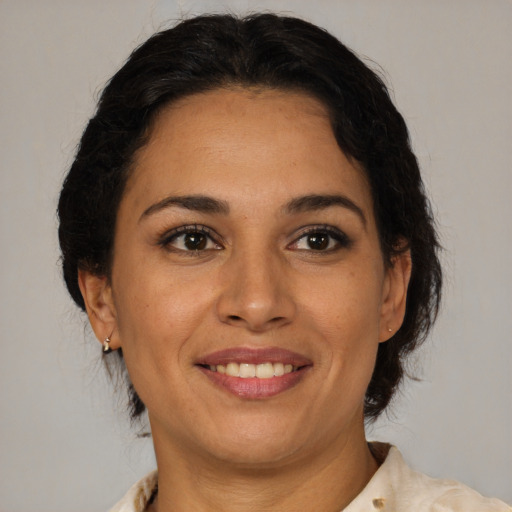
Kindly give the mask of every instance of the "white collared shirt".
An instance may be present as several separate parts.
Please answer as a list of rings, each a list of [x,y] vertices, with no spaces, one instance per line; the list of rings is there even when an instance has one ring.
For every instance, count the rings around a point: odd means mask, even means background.
[[[371,443],[372,452],[384,454],[385,460],[360,494],[345,508],[342,512],[512,512],[512,508],[498,499],[486,498],[463,484],[450,480],[431,478],[408,467],[397,448],[379,443]],[[150,498],[157,485],[157,472],[153,471],[130,488],[126,495],[108,512],[144,512]]]

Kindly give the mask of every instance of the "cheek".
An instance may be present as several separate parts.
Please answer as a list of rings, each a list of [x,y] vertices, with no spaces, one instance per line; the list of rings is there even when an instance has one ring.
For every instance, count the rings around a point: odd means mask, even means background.
[[[332,390],[334,401],[355,407],[362,402],[374,368],[377,350],[379,345],[379,330],[382,282],[380,274],[376,274],[366,265],[363,270],[355,268],[349,272],[333,275],[320,286],[309,286],[306,309],[304,316],[311,323],[308,327],[320,334],[319,341],[322,347],[320,351],[322,358],[321,364],[328,376],[326,387]]]
[[[154,398],[168,395],[168,389],[177,389],[184,384],[185,373],[189,367],[190,355],[187,341],[196,332],[205,314],[209,297],[205,292],[185,281],[170,277],[158,271],[151,272],[146,268],[143,275],[131,272],[129,280],[118,281],[115,295],[118,327],[125,363],[132,382],[139,395],[150,411],[158,410],[158,404],[154,404]],[[179,403],[181,396],[173,396],[173,404]]]
[[[338,336],[342,338],[367,337],[373,335],[377,340],[381,306],[382,286],[382,278],[378,273],[368,270],[368,265],[365,269],[355,269],[345,272],[341,271],[332,273],[324,279],[317,279],[313,282],[305,282],[302,295],[306,298],[303,303],[306,312],[306,316],[315,322],[320,330],[330,336]]]
[[[185,273],[171,273],[168,268],[142,266],[138,269],[144,268],[144,272],[134,269],[122,276],[130,275],[129,279],[124,278],[114,283],[114,298],[116,306],[119,333],[125,350],[141,353],[150,345],[152,355],[156,357],[168,357],[169,352],[175,355],[200,322],[211,299],[211,291],[203,279],[197,276],[189,276]]]

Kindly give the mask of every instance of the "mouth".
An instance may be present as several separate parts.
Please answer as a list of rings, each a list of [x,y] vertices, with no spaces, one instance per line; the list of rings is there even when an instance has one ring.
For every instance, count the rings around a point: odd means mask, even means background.
[[[261,399],[271,397],[293,388],[303,379],[307,372],[313,365],[311,361],[303,356],[287,350],[276,348],[260,349],[234,348],[213,353],[205,357],[196,365],[214,385],[239,397],[247,399]]]
[[[276,377],[280,377],[286,374],[296,371],[301,368],[290,364],[284,364],[281,362],[276,363],[268,362],[258,364],[254,364],[245,362],[241,363],[235,362],[230,362],[227,364],[210,365],[206,368],[213,372],[217,372],[231,377],[248,378],[268,379]]]

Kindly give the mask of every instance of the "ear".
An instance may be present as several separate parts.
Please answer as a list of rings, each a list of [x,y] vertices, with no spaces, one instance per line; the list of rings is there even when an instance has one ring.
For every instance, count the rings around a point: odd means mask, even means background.
[[[379,335],[379,342],[384,342],[391,338],[401,326],[405,315],[407,292],[411,274],[412,266],[410,251],[406,250],[398,254],[392,258],[391,265],[386,268],[386,274],[383,289],[383,300],[381,308],[380,330]]]
[[[111,339],[110,346],[113,350],[120,348],[119,336],[117,334],[117,318],[112,293],[112,289],[106,276],[97,276],[86,270],[78,270],[78,282],[84,301],[89,320],[93,330],[98,340],[102,343],[108,336]]]

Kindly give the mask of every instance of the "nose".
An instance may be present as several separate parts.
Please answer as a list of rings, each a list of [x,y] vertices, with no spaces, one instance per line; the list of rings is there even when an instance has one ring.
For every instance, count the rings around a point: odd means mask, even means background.
[[[284,262],[280,262],[280,256],[259,252],[237,255],[232,255],[229,262],[225,264],[222,276],[222,293],[218,296],[217,307],[217,313],[220,320],[234,326],[242,327],[252,332],[264,332],[281,327],[291,322],[296,312],[296,304],[293,298],[289,273]]]

